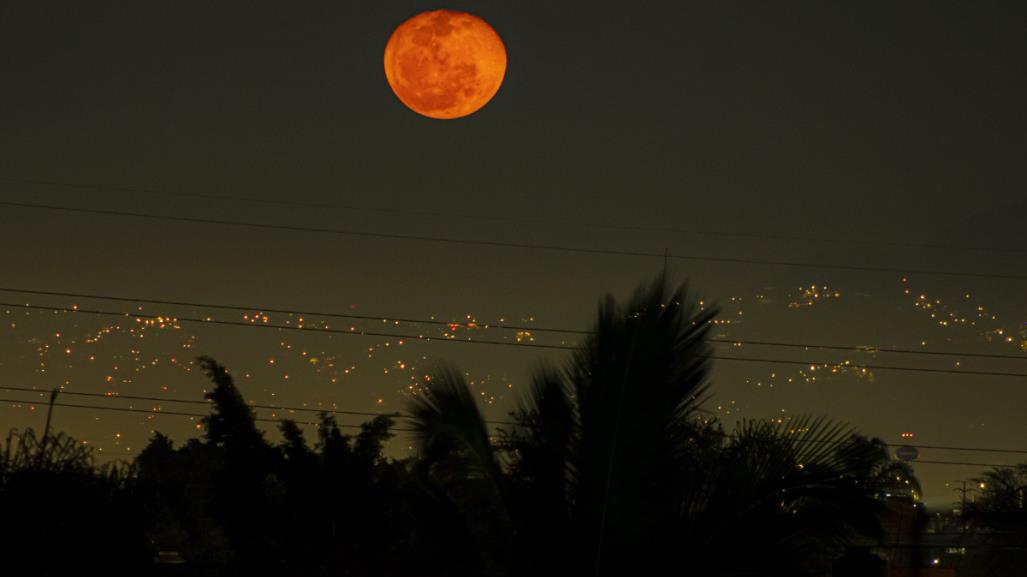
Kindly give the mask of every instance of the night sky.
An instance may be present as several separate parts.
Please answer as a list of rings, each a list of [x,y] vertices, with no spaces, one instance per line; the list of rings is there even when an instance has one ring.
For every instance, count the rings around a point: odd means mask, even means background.
[[[441,6],[412,2],[24,2],[0,4],[0,201],[307,227],[661,254],[844,265],[893,271],[837,270],[667,258],[668,273],[724,312],[714,334],[723,338],[1016,355],[1021,359],[938,357],[759,347],[718,347],[718,354],[817,362],[818,367],[718,361],[708,409],[726,420],[824,414],[896,444],[907,430],[922,444],[1027,449],[1027,378],[859,369],[865,364],[1027,373],[1027,278],[1027,243],[1027,68],[1027,6],[1019,2],[650,2],[643,4],[562,1],[450,2],[487,20],[504,39],[509,60],[505,83],[487,107],[466,118],[441,122],[412,113],[389,91],[381,54],[393,28],[414,14]],[[53,211],[0,205],[0,283],[3,287],[251,306],[250,312],[142,305],[143,314],[248,321],[264,307],[451,321],[586,329],[604,291],[623,296],[664,269],[663,257],[592,254],[264,229]],[[552,350],[203,325],[188,322],[146,325],[133,319],[0,307],[0,385],[201,400],[209,381],[189,364],[202,353],[226,363],[250,401],[362,411],[398,411],[432,366],[450,360],[468,372],[492,418],[503,418],[542,359],[560,360],[566,353]],[[196,419],[57,407],[53,425],[101,449],[102,458],[131,458],[157,429],[180,442],[197,433]],[[306,317],[307,326],[516,342],[516,331]],[[45,394],[0,390],[0,414],[4,428],[44,425]],[[984,467],[917,465],[929,505],[943,506],[959,498],[943,483],[977,475]],[[130,303],[0,292],[0,302],[140,312]],[[58,402],[198,412],[203,406],[64,396]],[[922,450],[921,460],[1016,463],[1017,455]],[[581,335],[520,334],[521,343],[573,344]],[[962,271],[991,277],[902,273],[910,270]],[[299,316],[274,313],[269,322],[300,324]],[[402,435],[389,448],[396,457],[409,450]]]

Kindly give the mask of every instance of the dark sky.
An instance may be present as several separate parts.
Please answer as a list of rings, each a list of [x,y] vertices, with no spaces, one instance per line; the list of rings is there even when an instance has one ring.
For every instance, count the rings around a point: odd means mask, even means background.
[[[78,188],[0,180],[1,200],[326,228],[689,255],[1025,275],[1027,142],[1027,9],[1021,2],[647,2],[644,10],[623,3],[559,1],[416,3],[412,2],[25,2],[0,4],[0,177],[99,186]],[[167,222],[0,206],[0,284],[11,287],[448,320],[511,321],[585,329],[601,292],[623,295],[661,270],[663,259],[456,245]],[[386,338],[307,335],[189,325],[140,338],[123,326],[93,344],[85,340],[113,320],[6,309],[0,332],[0,380],[10,385],[97,392],[201,398],[202,377],[176,368],[201,353],[216,356],[241,377],[244,394],[259,402],[336,403],[339,408],[401,410],[404,389],[435,362],[450,360],[467,368],[497,418],[506,412],[540,359],[561,356],[536,350],[438,343],[398,345]],[[669,260],[669,271],[734,320],[719,332],[734,338],[1017,354],[1027,313],[1027,281],[989,278],[898,274]],[[844,374],[808,381],[792,367],[719,362],[712,403],[726,419],[810,413],[830,415],[893,443],[908,429],[924,444],[1027,449],[1025,379],[876,371],[873,380]],[[491,103],[471,117],[448,122],[425,119],[404,108],[385,83],[381,54],[392,29],[414,13],[440,7],[468,10],[487,20],[505,40],[509,61],[505,83]],[[179,442],[195,431],[188,419],[63,409],[54,424],[112,454],[129,457],[155,428],[174,433]],[[1024,360],[932,358],[744,347],[750,356],[1027,373]],[[251,203],[127,192],[117,187],[464,215],[460,217]],[[942,482],[977,475],[976,467],[918,466],[932,505],[955,499]],[[5,293],[2,302],[130,310],[130,305]],[[3,402],[2,422],[40,427],[40,410]],[[925,450],[922,459],[1006,463],[1014,457]],[[834,296],[803,307],[800,285]],[[200,316],[188,308],[144,307],[144,312]],[[929,312],[913,304],[920,293],[935,304]],[[505,332],[478,331],[479,338],[513,338]],[[392,325],[405,334],[435,329]],[[220,312],[216,318],[241,321],[241,314]],[[942,317],[970,320],[942,327]]]

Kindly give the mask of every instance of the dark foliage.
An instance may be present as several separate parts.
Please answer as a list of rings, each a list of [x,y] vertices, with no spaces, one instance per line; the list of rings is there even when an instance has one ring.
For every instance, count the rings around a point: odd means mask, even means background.
[[[226,369],[208,357],[199,360],[216,387],[208,396],[213,402],[212,413],[205,421],[204,440],[192,440],[178,450],[159,432],[137,459],[139,494],[144,498],[151,522],[150,535],[161,549],[179,552],[190,566],[203,568],[212,574],[254,574],[302,572],[309,575],[394,575],[397,569],[419,562],[418,552],[432,539],[420,539],[414,532],[420,521],[418,506],[432,506],[422,491],[410,489],[416,484],[406,464],[384,459],[384,445],[391,436],[392,419],[384,415],[362,425],[356,436],[344,434],[332,415],[322,414],[317,427],[317,440],[311,448],[297,423],[285,420],[279,426],[283,439],[277,447],[267,442],[255,424],[254,417]]]
[[[683,287],[670,292],[661,278],[622,305],[610,297],[601,302],[592,334],[562,370],[544,367],[537,371],[530,393],[514,416],[519,425],[504,432],[498,443],[492,442],[469,388],[459,371],[447,366],[433,374],[430,394],[411,403],[422,462],[430,480],[453,504],[471,533],[470,549],[486,575],[555,573],[602,575],[821,575],[855,538],[874,540],[880,537],[878,489],[884,474],[894,472],[882,444],[852,434],[847,428],[821,419],[800,418],[781,423],[748,422],[729,436],[698,411],[708,386],[711,352],[706,336],[716,310],[699,308]]]
[[[1027,464],[1021,464],[1015,467],[997,468],[987,471],[982,477],[972,480],[980,489],[980,496],[968,503],[966,516],[969,521],[980,526],[1000,531],[1027,533]]]
[[[983,476],[973,479],[968,493],[964,520],[967,530],[973,534],[980,546],[968,552],[965,564],[980,574],[995,577],[1010,577],[1023,575],[1027,562],[1027,463],[1022,463],[1014,467],[998,467],[985,472]]]
[[[383,455],[395,424],[391,416],[376,416],[350,435],[330,414],[321,414],[309,440],[300,422],[281,421],[279,444],[269,443],[228,370],[209,357],[198,360],[213,384],[210,415],[202,420],[203,434],[178,446],[158,432],[131,465],[94,466],[88,448],[61,434],[43,442],[30,431],[10,434],[0,466],[1,554],[36,574],[226,575],[493,576],[553,574],[574,575],[813,576],[827,572],[876,570],[879,564],[851,546],[873,544],[880,536],[880,494],[920,490],[907,467],[890,460],[884,445],[823,419],[795,418],[781,422],[745,422],[729,433],[700,410],[709,385],[711,349],[705,337],[716,311],[698,306],[683,288],[671,291],[659,280],[622,304],[609,297],[600,304],[593,333],[562,369],[543,366],[536,371],[530,391],[513,414],[516,426],[491,432],[462,372],[447,366],[434,372],[429,394],[412,398],[409,412],[419,456],[398,462]],[[980,517],[1006,526],[1022,519],[1023,495],[1021,477],[995,474]],[[181,560],[179,565],[158,564],[155,560]]]
[[[133,569],[150,561],[150,548],[144,536],[144,517],[133,506],[133,496],[126,466],[119,464],[98,468],[93,466],[91,453],[75,440],[61,433],[47,435],[45,444],[31,429],[9,431],[0,463],[0,555],[6,568],[26,568],[26,574],[44,576],[73,575],[83,566],[92,567],[109,575],[130,575]]]

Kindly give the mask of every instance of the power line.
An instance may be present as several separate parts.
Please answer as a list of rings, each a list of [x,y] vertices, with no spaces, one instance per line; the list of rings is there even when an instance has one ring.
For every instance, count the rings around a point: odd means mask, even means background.
[[[173,320],[183,322],[232,326],[299,331],[335,334],[357,335],[430,341],[509,346],[513,347],[567,350],[575,350],[573,346],[535,343],[515,343],[507,341],[476,340],[472,339],[434,338],[429,336],[358,330],[351,330],[324,328],[312,328],[300,326],[218,320],[211,318],[195,318],[175,316]],[[74,308],[0,302],[0,306],[70,313],[82,313],[96,315],[135,318],[153,320],[160,318],[170,318],[159,315]]]
[[[709,342],[732,344],[736,343],[753,346],[761,346],[834,350],[849,351],[869,353],[888,353],[918,355],[962,357],[1001,359],[1027,361],[1027,356],[1019,355],[988,353],[974,353],[947,351],[932,351],[898,348],[882,348],[866,346],[838,345],[754,340],[708,339]]]
[[[387,413],[330,409],[247,403],[248,408],[285,411],[327,413],[331,414],[375,417],[382,416],[397,418],[409,418],[399,413]],[[61,389],[58,394],[109,399],[136,400],[213,406],[211,401],[203,400],[145,396],[117,394],[93,393],[88,392],[70,391]],[[38,393],[43,392],[29,387],[0,386],[0,390]]]
[[[208,414],[173,411],[138,409],[129,407],[116,407],[55,402],[53,406],[99,411],[108,411],[134,413],[141,413],[151,415],[160,415],[203,418],[209,416]],[[12,399],[0,399],[0,403],[6,403],[26,405],[33,405],[40,404],[30,400]],[[257,417],[253,420],[260,422],[280,422],[291,419]],[[304,425],[319,426],[320,423],[312,421],[292,421],[298,424]],[[405,432],[413,432],[415,429],[390,427],[390,430]],[[361,428],[363,425],[343,424],[336,424],[340,427],[349,428]]]
[[[222,304],[102,295],[91,293],[62,292],[10,287],[0,287],[0,291],[41,296],[55,296],[119,302],[137,303],[244,311],[255,311],[272,313],[387,322],[444,326],[457,326],[475,329],[499,329],[566,334],[591,335],[595,333],[589,330],[504,324],[500,323],[479,325],[462,321],[448,321],[418,318],[362,315],[343,313]],[[708,338],[706,342],[722,344],[834,350],[870,353],[881,353],[1001,359],[1027,361],[1027,356],[1006,354],[945,351],[933,351],[899,348],[883,348],[863,346],[739,339]]]
[[[368,238],[375,238],[448,244],[536,250],[582,254],[597,254],[633,257],[664,258],[693,261],[798,268],[900,274],[914,274],[1007,280],[1027,280],[1027,275],[927,269],[913,269],[822,263],[817,263],[696,255],[670,254],[654,252],[592,248],[545,244],[538,244],[391,233],[386,233],[330,228],[250,222],[244,221],[164,215],[123,211],[7,201],[0,201],[0,205],[13,207],[166,221],[171,222],[243,227],[269,230],[312,233]]]
[[[149,415],[166,415],[172,417],[196,417],[201,418],[209,416],[202,413],[188,413],[180,411],[157,411],[124,407],[102,407],[98,405],[78,405],[78,403],[64,402],[54,402],[54,407],[67,407],[71,409],[81,409],[95,411],[111,411],[125,413],[141,413]],[[994,463],[972,463],[961,461],[941,461],[917,460],[909,464],[948,465],[1007,468],[1015,468],[1018,466]],[[14,405],[39,405],[39,403],[32,400],[12,398],[0,398],[0,402],[8,402]],[[271,419],[258,417],[253,420],[261,422],[279,423],[284,420],[293,420],[291,419]],[[418,429],[391,427],[390,430],[405,432],[414,432]],[[313,421],[293,421],[298,424],[315,426],[321,424]],[[363,425],[340,424],[340,427],[359,428]],[[0,389],[7,390],[11,387],[0,387]],[[60,394],[68,394],[68,391],[64,391]],[[107,398],[118,398],[109,396],[103,395]]]
[[[47,296],[56,296],[120,302],[152,304],[245,311],[249,312],[256,311],[282,314],[316,316],[360,320],[394,322],[448,326],[456,325],[467,326],[466,321],[454,322],[433,319],[411,318],[316,311],[223,304],[202,303],[183,301],[103,295],[87,293],[49,291],[12,287],[0,287],[0,292],[6,292]],[[498,323],[473,328],[490,328],[589,335],[592,331],[577,329],[562,329]]]
[[[1006,449],[952,446],[929,445],[906,443],[885,443],[882,439],[881,444],[887,447],[910,447],[920,449],[926,449],[956,451],[1019,454],[1027,455],[1027,449]],[[847,439],[841,440],[822,440],[802,438],[795,438],[802,443],[836,445],[843,445],[847,444],[851,441]],[[37,389],[33,391],[42,394],[46,392]]]
[[[61,390],[59,394],[101,398],[108,400],[142,400],[190,404],[213,405],[209,401],[141,396],[82,392]],[[400,413],[382,413],[355,411],[327,410],[304,407],[293,407],[247,403],[247,407],[271,410],[301,411],[377,417],[382,416],[397,418],[413,418],[412,415]],[[207,414],[176,411],[166,411],[162,409],[139,409],[128,407],[110,407],[94,405],[84,405],[65,403],[55,403],[55,406],[65,406],[75,408],[195,417],[207,417]],[[912,444],[907,446],[922,449],[930,449],[956,451],[1022,454],[1027,454],[1027,450],[945,446]],[[955,465],[1014,468],[1018,465],[978,463],[951,461],[920,460],[909,461],[910,465],[922,464]],[[50,392],[26,387],[0,386],[0,390],[35,393],[41,394]],[[29,400],[0,399],[0,402],[35,405],[40,403]],[[500,424],[520,426],[520,424],[507,421],[483,420],[488,424]],[[256,418],[255,420],[265,422],[280,422],[282,418]],[[305,421],[295,421],[299,424],[316,425],[320,423]],[[362,425],[339,425],[358,429]],[[885,446],[894,447],[900,444],[884,443]],[[403,431],[413,431],[416,429],[393,429]],[[844,441],[836,441],[831,444],[844,444]]]
[[[1027,450],[1017,449],[999,449],[991,448],[969,447],[944,446],[938,445],[927,445],[918,444],[914,445],[905,445],[920,449],[931,449],[938,450],[959,451],[982,452],[997,453],[1020,454],[1027,454]],[[899,447],[903,445],[899,444],[889,444],[889,446]]]
[[[991,463],[960,462],[956,461],[945,461],[923,460],[915,460],[910,462],[911,465],[922,464],[942,465],[961,466],[969,466],[991,468],[1017,468],[1018,465],[999,464]]]
[[[968,549],[1012,551],[1021,551],[1027,549],[1026,547],[1015,545],[1003,545],[995,543],[974,543],[955,542],[949,543],[901,544],[875,544],[872,548],[889,549],[942,549],[955,548]],[[938,535],[937,533],[930,533],[923,535],[928,537]],[[926,568],[921,569],[925,573],[931,570]],[[912,571],[917,571],[917,569],[912,569]]]
[[[139,409],[124,407],[112,407],[58,402],[53,405],[55,406],[97,411],[112,411],[117,412],[140,413],[150,415],[159,415],[203,418],[210,415],[199,413],[191,413],[187,412]],[[988,468],[1016,468],[1018,465],[952,461],[917,460],[909,462],[913,465],[922,464],[960,466],[970,466]],[[25,405],[34,405],[41,404],[30,400],[0,398],[0,403],[5,403]],[[263,422],[280,422],[293,419],[269,418],[258,418],[254,421]],[[316,426],[321,424],[313,421],[293,421],[298,424]],[[412,428],[399,428],[393,427],[389,429],[401,432],[417,432]],[[361,428],[361,425],[345,424],[339,424],[340,427],[353,428]]]
[[[559,350],[578,350],[576,346],[535,343],[517,343],[505,341],[443,338],[435,338],[417,335],[323,328],[310,328],[298,326],[252,323],[183,317],[175,316],[174,320],[180,322],[298,331],[318,333],[371,336],[423,341],[504,346],[519,348],[533,348]],[[900,371],[975,376],[990,376],[1027,378],[1027,373],[1021,373],[994,371],[961,370],[890,365],[845,364],[845,368]],[[0,302],[0,306],[70,313],[77,313],[156,320],[164,317],[155,315],[87,309],[11,303]],[[713,355],[705,355],[706,359],[735,362],[762,363],[807,366],[814,370],[819,365],[827,366],[840,364],[833,362]]]
[[[957,250],[1025,254],[1027,250],[1003,247],[989,247],[926,243],[916,243],[893,241],[878,241],[862,239],[830,238],[794,235],[782,235],[759,233],[742,233],[716,230],[644,225],[594,223],[478,214],[465,214],[426,210],[374,207],[311,201],[254,198],[244,196],[174,191],[141,187],[113,186],[28,179],[0,176],[0,181],[23,184],[153,195],[157,196],[227,201],[278,206],[290,206],[312,208],[328,208],[349,211],[410,215],[409,216],[534,224],[550,226],[567,226],[611,230],[650,232],[668,232],[694,235],[829,243],[874,246]]]
[[[411,419],[412,415],[398,412],[386,413],[365,411],[343,410],[251,403],[247,403],[248,407],[258,409],[304,412],[310,412],[373,417],[384,416],[402,419]],[[213,406],[211,401],[203,400],[117,394],[110,394],[95,392],[70,391],[61,389],[58,394],[100,398],[107,400],[138,400]],[[898,443],[882,443],[886,446],[891,447],[906,446],[923,449],[969,452],[982,452],[1027,455],[1027,449],[1008,449],[930,445]],[[34,388],[0,385],[0,390],[45,394],[49,394],[51,390],[42,390]],[[517,422],[484,419],[487,424],[523,426]],[[801,439],[801,442],[809,442],[842,445],[848,442],[844,440],[822,441]]]

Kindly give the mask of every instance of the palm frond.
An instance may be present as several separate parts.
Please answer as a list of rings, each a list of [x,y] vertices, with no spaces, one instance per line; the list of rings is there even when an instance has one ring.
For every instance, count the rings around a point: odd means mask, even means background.
[[[671,291],[662,277],[640,289],[621,307],[611,296],[601,301],[592,334],[572,357],[566,373],[578,407],[579,429],[570,457],[576,480],[574,491],[575,515],[584,533],[594,532],[595,547],[616,556],[618,550],[626,551],[660,533],[641,530],[645,527],[655,528],[677,514],[676,492],[666,480],[676,476],[682,451],[683,431],[692,427],[690,421],[709,384],[711,350],[705,338],[716,309],[701,309],[683,286]],[[617,564],[611,558],[613,572]]]
[[[409,407],[414,438],[421,454],[422,474],[440,489],[466,523],[486,574],[496,576],[506,575],[511,566],[512,548],[512,532],[510,518],[504,496],[502,475],[483,416],[464,376],[452,366],[444,366],[432,371],[428,394],[412,398]]]
[[[839,554],[857,534],[879,539],[878,503],[865,485],[870,469],[849,442],[850,427],[821,418],[801,416],[781,422],[751,420],[740,422],[718,457],[711,462],[706,475],[717,480],[700,504],[691,503],[684,529],[685,536],[698,542],[696,568],[718,564],[717,558],[739,559],[738,543],[745,543],[749,548],[745,557],[763,558],[767,566],[786,568],[785,574],[804,575],[800,560]]]
[[[532,484],[533,490],[543,492],[548,496],[545,500],[553,505],[558,498],[562,507],[568,499],[567,491],[574,475],[567,457],[577,431],[576,409],[561,374],[549,365],[542,365],[534,372],[529,394],[519,400],[517,409],[513,414],[517,422],[513,430],[505,431],[511,460],[510,467],[514,478]]]
[[[443,366],[432,372],[427,394],[414,397],[410,402],[411,424],[414,430],[413,435],[423,457],[428,461],[437,461],[458,453],[469,477],[486,475],[498,478],[498,467],[487,428],[477,403],[463,374],[451,366]]]

